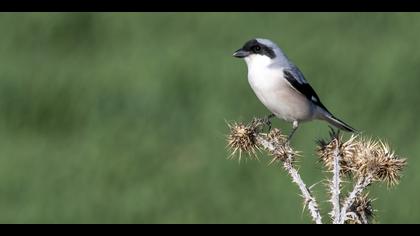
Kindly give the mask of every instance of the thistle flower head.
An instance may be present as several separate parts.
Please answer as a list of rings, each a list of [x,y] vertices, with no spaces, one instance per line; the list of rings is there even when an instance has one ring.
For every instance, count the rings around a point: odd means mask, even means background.
[[[241,160],[242,152],[249,154],[257,158],[255,151],[259,149],[258,145],[256,141],[256,137],[262,124],[259,120],[255,119],[251,123],[247,124],[239,123],[228,124],[229,130],[230,128],[230,133],[227,138],[228,147],[231,151],[230,157],[234,157],[237,152],[239,153],[239,160]]]
[[[374,216],[374,211],[372,204],[373,200],[369,198],[369,194],[367,192],[365,195],[361,195],[355,199],[353,205],[349,208],[349,212],[352,212],[357,216],[358,220],[354,219],[348,219],[347,223],[354,224],[360,223],[362,222],[369,223],[370,221]]]
[[[279,129],[275,128],[269,132],[266,136],[266,139],[272,146],[277,147],[273,150],[269,152],[273,158],[270,164],[278,160],[283,161],[287,159],[288,158],[292,158],[298,155],[298,153],[292,149],[287,141],[287,136],[282,134],[282,133]]]
[[[381,141],[366,140],[360,144],[359,167],[359,174],[364,176],[371,175],[376,181],[380,181],[385,182],[389,185],[394,185],[398,184],[401,174],[402,170],[406,164],[406,159],[401,159],[392,151],[390,149],[389,145]]]
[[[334,155],[340,155],[340,165],[342,174],[350,174],[351,172],[356,170],[355,165],[355,158],[357,154],[357,144],[356,140],[357,136],[353,135],[346,142],[342,142],[343,138],[340,134],[339,131],[335,131],[331,128],[330,135],[330,141],[322,140],[318,140],[318,145],[316,151],[321,160],[321,162],[325,165],[328,170],[333,170],[333,165]]]
[[[371,175],[374,180],[386,182],[389,185],[393,185],[397,184],[400,178],[401,172],[406,163],[406,159],[401,159],[390,149],[389,145],[379,140],[378,141],[371,139],[362,138],[356,135],[352,135],[346,142],[342,142],[343,139],[338,132],[330,131],[330,141],[322,140],[318,141],[317,153],[321,160],[328,170],[332,170],[333,166],[334,155],[340,155],[340,162],[341,172],[344,174],[351,174],[357,177]]]
[[[272,157],[270,164],[278,160],[283,161],[288,158],[291,159],[299,154],[292,149],[287,141],[287,136],[283,135],[279,129],[275,128],[267,133],[263,133],[262,129],[266,123],[265,123],[264,119],[253,119],[253,121],[248,124],[239,123],[229,124],[228,125],[230,129],[230,133],[227,138],[227,145],[231,152],[230,158],[234,158],[236,153],[239,153],[239,159],[240,161],[243,153],[250,154],[249,156],[257,158],[256,150],[266,149]]]

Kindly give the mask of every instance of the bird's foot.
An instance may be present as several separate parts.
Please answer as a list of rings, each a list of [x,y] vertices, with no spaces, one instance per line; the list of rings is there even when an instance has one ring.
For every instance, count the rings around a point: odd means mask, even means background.
[[[276,116],[273,114],[271,114],[267,116],[268,117],[263,118],[262,122],[266,125],[268,126],[268,131],[266,132],[270,132],[272,127],[272,124],[270,119]]]
[[[287,144],[290,144],[290,141],[293,136],[298,128],[298,123],[299,122],[295,121],[293,123],[293,129],[291,133],[289,135],[286,141]]]
[[[290,134],[289,135],[286,140],[285,143],[286,144],[290,145],[291,138],[293,137],[293,132]]]

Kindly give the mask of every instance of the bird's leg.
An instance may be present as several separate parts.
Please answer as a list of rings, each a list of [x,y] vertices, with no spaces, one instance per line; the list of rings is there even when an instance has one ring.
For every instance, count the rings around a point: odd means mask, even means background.
[[[263,121],[268,127],[268,131],[269,133],[272,127],[272,124],[270,120],[272,118],[276,116],[273,114],[271,114],[269,115],[263,119]]]
[[[298,121],[293,121],[293,129],[291,133],[289,135],[286,142],[288,143],[291,139],[295,132],[298,128]]]

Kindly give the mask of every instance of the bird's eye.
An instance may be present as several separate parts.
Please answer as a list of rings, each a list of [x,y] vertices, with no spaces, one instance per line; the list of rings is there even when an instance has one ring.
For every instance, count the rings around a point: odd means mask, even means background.
[[[254,46],[254,50],[255,52],[259,52],[261,49],[261,47],[257,45],[258,46]]]

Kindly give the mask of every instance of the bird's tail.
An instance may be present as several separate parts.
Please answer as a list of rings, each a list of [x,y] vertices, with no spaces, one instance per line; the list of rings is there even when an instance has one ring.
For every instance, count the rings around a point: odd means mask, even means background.
[[[335,117],[330,113],[329,112],[325,112],[323,116],[321,118],[329,123],[334,126],[342,130],[349,132],[357,132],[357,130],[356,130],[349,125],[339,119]]]

